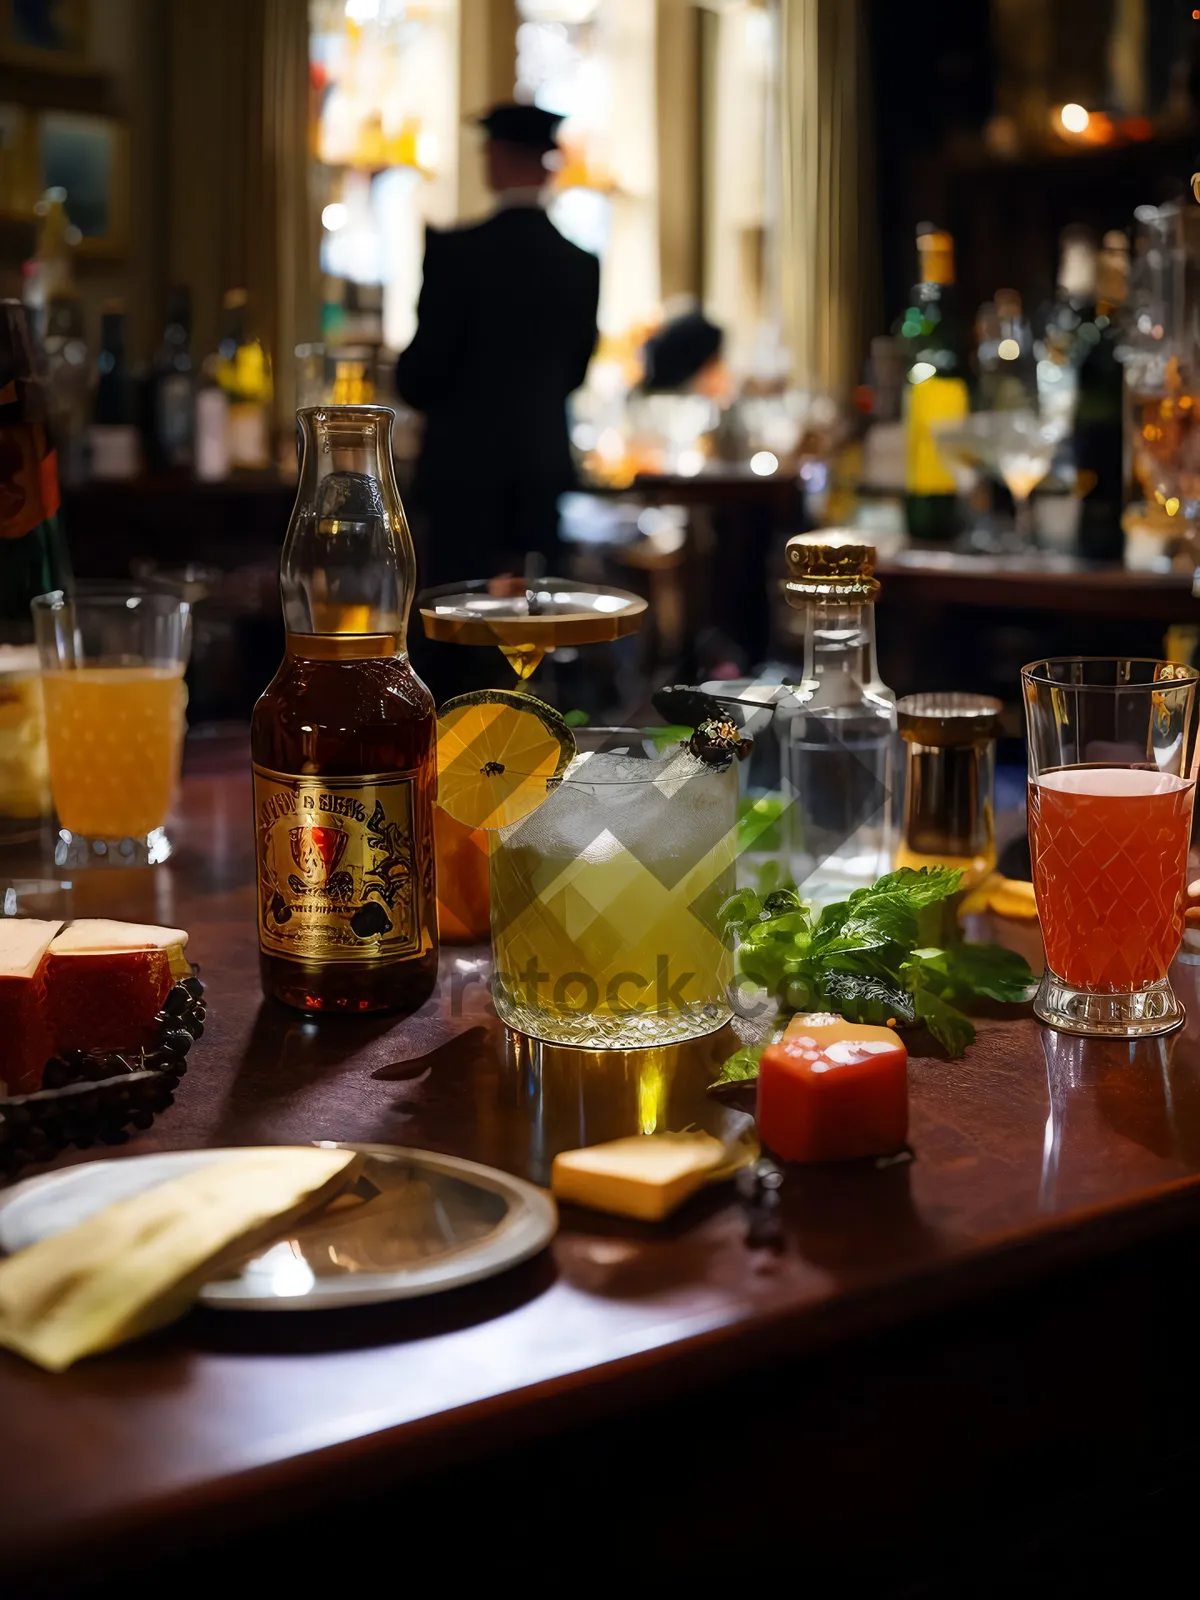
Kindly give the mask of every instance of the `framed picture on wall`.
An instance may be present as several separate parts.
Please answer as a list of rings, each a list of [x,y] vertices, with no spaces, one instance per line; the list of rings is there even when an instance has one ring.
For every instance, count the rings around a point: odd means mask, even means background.
[[[109,259],[123,255],[127,245],[129,206],[129,157],[127,128],[118,120],[104,116],[47,109],[37,114],[37,167],[40,192],[53,187],[64,189],[66,214],[82,235],[78,250],[82,256]]]
[[[65,71],[80,69],[86,65],[88,30],[88,0],[0,0],[0,58]]]

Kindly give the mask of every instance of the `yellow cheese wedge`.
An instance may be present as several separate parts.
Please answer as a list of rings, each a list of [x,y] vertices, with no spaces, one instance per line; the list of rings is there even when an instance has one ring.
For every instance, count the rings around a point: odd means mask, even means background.
[[[42,959],[62,925],[61,921],[49,921],[0,917],[0,977],[13,980],[28,980],[33,978]]]
[[[704,1132],[634,1136],[560,1154],[552,1162],[551,1187],[557,1199],[603,1211],[651,1221],[661,1220],[710,1180],[717,1170],[729,1164],[729,1151],[720,1140]]]
[[[51,949],[52,955],[108,953],[119,951],[164,950],[186,946],[189,937],[185,930],[154,925],[144,925],[104,919],[80,919],[72,922],[54,939]]]
[[[353,1178],[363,1158],[352,1151],[302,1147],[249,1148],[106,1207],[72,1228],[34,1244],[0,1264],[0,1344],[51,1371],[62,1371],[81,1357],[143,1334],[174,1319],[188,1309],[199,1286],[215,1274],[220,1254],[235,1247],[237,1255],[285,1230],[299,1216],[321,1205]]]

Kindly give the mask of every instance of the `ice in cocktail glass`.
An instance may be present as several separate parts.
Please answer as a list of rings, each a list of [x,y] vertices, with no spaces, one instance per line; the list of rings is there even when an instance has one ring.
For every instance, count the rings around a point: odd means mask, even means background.
[[[1063,1031],[1128,1038],[1167,1032],[1184,1018],[1166,974],[1182,940],[1188,850],[1195,788],[1187,740],[1198,673],[1190,667],[1147,659],[1066,658],[1036,662],[1022,671],[1029,754],[1029,833],[1035,892],[1046,954],[1046,969],[1033,1005],[1038,1017]]]
[[[617,748],[588,748],[593,741],[581,734],[581,749],[560,783],[535,810],[496,834],[491,859],[491,903],[495,1007],[510,1028],[553,1043],[626,1050],[683,1041],[709,1032],[728,1022],[732,959],[722,935],[718,909],[733,889],[738,785],[736,765],[716,770],[676,743],[661,753],[647,735],[616,736]]]

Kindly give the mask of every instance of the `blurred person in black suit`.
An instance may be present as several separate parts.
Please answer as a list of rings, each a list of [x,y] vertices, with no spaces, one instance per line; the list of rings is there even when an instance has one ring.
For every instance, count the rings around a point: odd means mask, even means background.
[[[428,230],[416,334],[398,361],[396,379],[400,397],[425,415],[425,431],[412,495],[425,535],[420,580],[423,587],[523,570],[525,554],[536,551],[553,573],[560,562],[557,498],[575,482],[566,416],[566,399],[583,382],[597,338],[599,261],[561,236],[544,212],[543,198],[560,118],[532,105],[498,105],[479,120],[488,137],[484,151],[489,186],[497,195],[494,214],[477,225],[444,231]]]

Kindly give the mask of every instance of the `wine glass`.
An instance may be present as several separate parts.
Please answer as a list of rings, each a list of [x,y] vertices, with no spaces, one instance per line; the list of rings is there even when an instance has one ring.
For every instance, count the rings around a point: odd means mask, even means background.
[[[1035,545],[1030,495],[1049,471],[1056,448],[1066,432],[1064,419],[1043,417],[1030,410],[979,412],[934,430],[937,447],[957,477],[967,468],[976,467],[1005,482],[1014,500],[1014,537],[1011,548],[1022,554]]]

